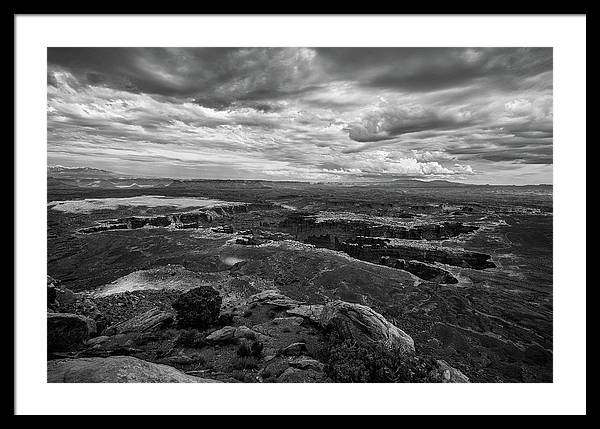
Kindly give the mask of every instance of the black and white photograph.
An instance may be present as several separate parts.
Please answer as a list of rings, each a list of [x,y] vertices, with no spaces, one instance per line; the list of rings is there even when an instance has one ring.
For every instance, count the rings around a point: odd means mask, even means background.
[[[551,386],[555,381],[555,290],[571,287],[555,281],[555,174],[555,46],[544,44],[490,46],[473,40],[473,45],[348,46],[316,45],[161,46],[99,45],[49,45],[45,47],[45,119],[45,203],[43,207],[45,255],[45,284],[30,287],[45,300],[45,349],[38,343],[37,358],[44,360],[45,385],[93,386],[99,384],[212,384],[198,387],[205,394],[239,384],[326,386],[339,384],[406,385],[428,384],[509,384]]]

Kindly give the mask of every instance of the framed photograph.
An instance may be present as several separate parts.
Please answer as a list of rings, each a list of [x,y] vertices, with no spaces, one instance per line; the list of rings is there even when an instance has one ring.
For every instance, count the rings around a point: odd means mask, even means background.
[[[554,16],[290,15],[138,15],[17,15],[15,55],[16,177],[16,413],[29,414],[585,414],[585,142],[585,15]]]

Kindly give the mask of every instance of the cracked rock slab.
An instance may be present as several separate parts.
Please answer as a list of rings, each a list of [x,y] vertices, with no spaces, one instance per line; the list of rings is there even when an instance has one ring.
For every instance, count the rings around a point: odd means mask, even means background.
[[[298,306],[287,310],[286,313],[292,316],[297,316],[305,318],[309,320],[314,323],[319,324],[321,315],[324,305],[300,305]]]
[[[47,363],[47,382],[52,383],[208,383],[217,382],[216,380],[206,379],[188,375],[170,366],[148,362],[140,359],[128,356],[113,356],[104,358],[100,357],[52,360]]]
[[[154,308],[127,320],[113,325],[105,329],[102,335],[112,335],[133,332],[146,332],[165,326],[170,325],[174,319],[174,314],[169,312],[163,311],[158,308]]]
[[[226,343],[231,342],[236,339],[241,339],[243,338],[251,340],[255,340],[263,339],[264,335],[247,327],[242,325],[237,327],[231,326],[227,326],[217,330],[208,335],[206,338],[207,341],[213,343]]]
[[[304,303],[290,298],[282,294],[276,290],[267,290],[251,296],[247,300],[247,304],[268,304],[280,307],[289,308],[296,307]]]
[[[301,342],[297,342],[295,343],[289,344],[289,345],[280,350],[279,354],[281,355],[288,356],[296,356],[301,355],[307,352],[307,348],[305,343]]]

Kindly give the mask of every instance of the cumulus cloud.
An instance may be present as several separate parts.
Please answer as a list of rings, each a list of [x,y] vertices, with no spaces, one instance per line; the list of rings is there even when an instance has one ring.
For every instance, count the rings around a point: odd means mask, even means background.
[[[89,165],[117,171],[186,177],[268,178],[282,180],[350,180],[367,177],[395,177],[401,175],[481,181],[509,168],[519,168],[519,180],[550,183],[552,159],[552,50],[544,48],[315,48],[48,48],[48,157],[51,162],[68,165]]]

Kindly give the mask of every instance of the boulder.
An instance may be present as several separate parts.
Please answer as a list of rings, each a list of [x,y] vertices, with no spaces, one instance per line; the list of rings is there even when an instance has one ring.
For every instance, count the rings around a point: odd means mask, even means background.
[[[219,316],[222,299],[218,292],[210,286],[204,286],[192,289],[180,296],[171,306],[177,311],[177,319],[180,326],[200,329],[204,329],[210,326],[216,322]]]
[[[335,301],[325,305],[322,310],[320,319],[320,323],[323,328],[330,330],[334,330],[345,339],[352,339],[361,344],[369,345],[374,344],[378,344],[383,345],[389,349],[397,350],[400,352],[415,352],[413,339],[403,331],[386,320],[383,316],[367,306],[341,301]]]
[[[56,298],[57,294],[55,285],[51,283],[48,283],[47,288],[47,305],[48,307],[57,305],[56,304]]]
[[[230,343],[238,339],[244,339],[255,340],[264,337],[262,334],[242,325],[237,327],[229,326],[224,327],[213,332],[206,337],[206,341],[212,343]]]
[[[321,371],[317,371],[310,369],[305,370],[292,367],[289,367],[275,380],[279,383],[311,383],[326,382],[327,380],[325,374]]]
[[[61,281],[56,279],[55,279],[49,275],[47,275],[47,284],[48,286],[52,285],[56,287],[56,286],[60,285]]]
[[[279,354],[281,355],[288,356],[298,356],[303,354],[307,352],[307,348],[305,343],[303,342],[297,342],[289,345],[280,350]]]
[[[213,332],[206,337],[206,342],[217,343],[227,343],[233,341],[234,335],[237,327],[230,326],[226,326]]]
[[[79,315],[68,313],[47,313],[47,329],[48,351],[52,352],[57,351],[64,351],[73,349],[81,345],[92,336],[96,334],[96,325],[94,320]]]
[[[103,343],[110,339],[110,337],[105,335],[101,335],[90,339],[86,342],[86,345],[90,347],[93,346]]]
[[[117,334],[109,336],[102,335],[91,339],[86,342],[86,348],[78,352],[78,357],[104,357],[120,355],[127,355],[127,356],[142,352],[143,350],[135,347],[135,340],[141,335],[137,333],[128,333],[126,334]]]
[[[78,301],[82,299],[82,295],[74,292],[67,288],[55,288],[55,299],[60,307],[64,307],[69,306],[74,304]]]
[[[253,237],[241,237],[236,239],[235,242],[236,244],[252,246],[257,246],[263,243],[264,242],[256,237],[252,236]]]
[[[297,316],[305,318],[309,320],[314,323],[319,323],[322,311],[324,306],[322,305],[299,305],[299,306],[288,309],[286,313],[293,316]]]
[[[170,366],[148,362],[131,356],[113,356],[105,358],[99,357],[68,359],[63,359],[48,361],[47,368],[47,382],[52,383],[209,383],[218,381],[188,375]]]
[[[173,322],[174,318],[174,314],[161,310],[158,308],[154,308],[127,320],[110,326],[104,330],[103,335],[112,335],[133,332],[147,332],[167,326]]]
[[[84,307],[80,312],[91,318],[95,321],[97,326],[98,332],[102,332],[108,327],[112,324],[111,318],[109,314],[101,312],[96,306],[86,306],[86,302],[89,302],[89,300],[84,299],[82,306]]]
[[[316,360],[306,356],[298,356],[296,357],[290,358],[289,363],[290,366],[298,369],[307,370],[313,370],[319,372],[324,372],[324,364]]]
[[[234,338],[254,340],[259,338],[263,335],[247,327],[242,325],[242,326],[237,327],[234,333]]]
[[[436,360],[436,364],[437,368],[430,373],[430,377],[432,378],[434,382],[449,383],[469,383],[469,379],[462,372],[457,369],[450,366],[446,361],[442,360]]]
[[[263,380],[273,381],[283,373],[287,369],[290,367],[286,357],[280,357],[276,356],[268,360],[264,368],[260,371],[260,375]]]
[[[273,305],[279,307],[288,308],[292,308],[297,307],[304,303],[290,298],[282,294],[276,290],[267,290],[251,296],[247,300],[247,304],[264,304]]]

